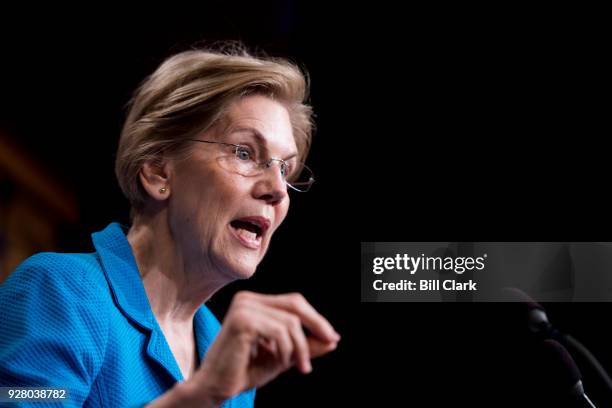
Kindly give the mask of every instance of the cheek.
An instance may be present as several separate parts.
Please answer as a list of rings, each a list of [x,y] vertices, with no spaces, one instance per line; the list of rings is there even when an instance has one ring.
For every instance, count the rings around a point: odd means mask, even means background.
[[[169,207],[171,219],[175,221],[177,227],[182,231],[190,231],[191,239],[198,240],[204,239],[214,231],[216,220],[220,221],[223,214],[223,208],[228,205],[226,198],[227,193],[220,188],[217,179],[210,177],[205,180],[201,179],[197,180],[184,178],[174,189],[174,197],[171,199]]]
[[[278,206],[276,212],[276,219],[278,220],[277,225],[277,227],[281,225],[288,213],[290,204],[289,198],[288,195],[285,201],[285,202]]]
[[[240,210],[249,196],[249,193],[246,185],[235,179],[226,177],[218,178],[206,180],[207,185],[199,192],[200,201],[197,205],[196,213],[198,214],[199,222],[209,227],[217,232],[226,228],[227,224],[231,221]]]

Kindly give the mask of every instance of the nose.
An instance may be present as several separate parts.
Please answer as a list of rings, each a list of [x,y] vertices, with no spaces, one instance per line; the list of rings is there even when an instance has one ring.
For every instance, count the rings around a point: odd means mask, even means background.
[[[287,187],[286,182],[281,173],[281,161],[271,161],[263,173],[259,177],[254,187],[253,194],[257,199],[265,200],[267,204],[275,205],[279,204],[288,197]]]

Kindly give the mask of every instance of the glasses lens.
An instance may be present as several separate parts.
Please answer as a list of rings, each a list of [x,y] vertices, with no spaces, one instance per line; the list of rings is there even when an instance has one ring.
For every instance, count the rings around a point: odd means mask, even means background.
[[[221,157],[218,160],[221,167],[228,171],[249,177],[253,176],[257,176],[261,174],[266,170],[283,172],[283,163],[277,160],[271,161],[268,166],[259,164],[242,151],[238,151],[233,154]],[[303,164],[300,164],[294,173],[287,178],[287,183],[289,188],[300,192],[305,192],[309,190],[314,181],[314,177],[310,168]]]
[[[240,147],[231,146],[233,151],[228,151],[228,154],[218,159],[218,161],[222,168],[231,172],[246,176],[254,176],[260,174],[261,170],[258,165],[253,159],[251,151],[248,148],[240,146]]]
[[[287,183],[295,190],[302,192],[308,191],[314,182],[314,176],[310,168],[303,164],[301,164],[297,169],[298,174],[292,175],[287,179]]]

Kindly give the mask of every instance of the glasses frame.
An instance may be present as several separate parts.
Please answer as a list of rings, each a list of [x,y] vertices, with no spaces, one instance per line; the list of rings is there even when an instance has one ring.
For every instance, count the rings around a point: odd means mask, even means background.
[[[300,192],[307,192],[315,181],[314,174],[310,168],[306,165],[304,163],[300,163],[302,168],[306,168],[310,173],[311,175],[308,181],[303,183],[305,185],[305,189],[299,189],[293,185],[283,176],[283,180],[285,181],[286,185],[295,191]],[[244,145],[235,144],[223,142],[212,141],[196,139],[187,139],[190,141],[211,144],[216,144],[235,147],[234,154],[238,159],[238,153],[240,148],[249,149],[249,147]],[[262,162],[257,162],[253,160],[258,166],[265,169],[270,168],[272,162],[277,161],[281,163],[281,165],[288,166],[286,161],[282,159],[276,158],[270,158],[269,160]]]

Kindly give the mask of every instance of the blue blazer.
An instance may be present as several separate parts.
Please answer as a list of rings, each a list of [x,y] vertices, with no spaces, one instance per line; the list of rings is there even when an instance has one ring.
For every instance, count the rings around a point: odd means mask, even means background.
[[[14,271],[0,288],[0,387],[32,386],[60,387],[68,389],[68,403],[59,406],[114,407],[141,406],[160,396],[183,378],[177,363],[153,314],[130,246],[121,225],[114,223],[102,231],[92,234],[96,253],[76,254],[42,253],[29,258]],[[201,362],[220,328],[219,322],[206,306],[202,304],[193,319],[198,353]],[[255,388],[225,402],[222,407],[253,407]],[[36,403],[31,406],[41,407],[47,404]]]

